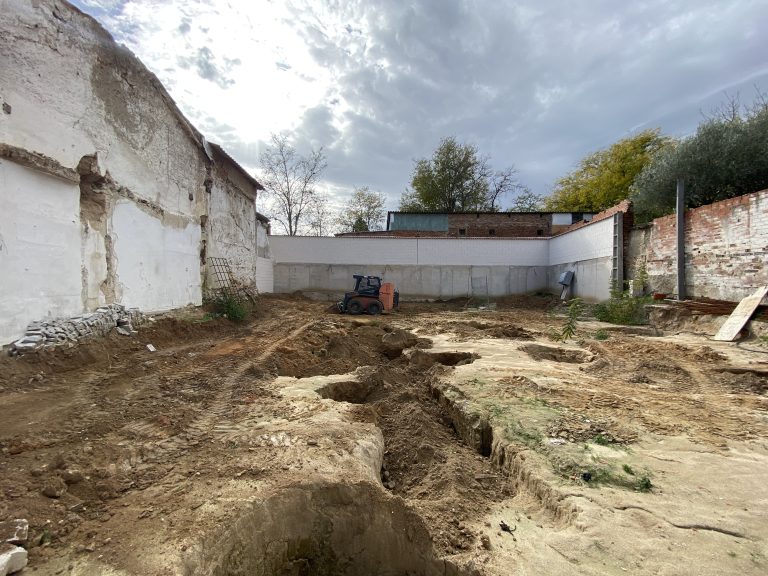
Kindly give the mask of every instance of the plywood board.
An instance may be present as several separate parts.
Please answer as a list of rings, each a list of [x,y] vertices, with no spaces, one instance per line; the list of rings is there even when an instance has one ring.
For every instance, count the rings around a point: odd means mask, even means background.
[[[741,300],[741,301],[723,325],[715,336],[713,340],[726,341],[733,341],[754,313],[756,309],[768,292],[768,285],[757,289],[755,293]]]

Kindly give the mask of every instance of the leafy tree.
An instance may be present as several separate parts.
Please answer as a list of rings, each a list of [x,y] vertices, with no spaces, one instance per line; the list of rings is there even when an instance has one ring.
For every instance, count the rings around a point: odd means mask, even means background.
[[[510,212],[537,212],[542,210],[544,206],[544,196],[537,194],[525,187],[515,198],[509,209]]]
[[[305,223],[313,204],[320,194],[315,187],[327,165],[325,156],[322,149],[311,151],[308,157],[299,156],[286,135],[271,134],[271,143],[260,156],[262,175],[261,180],[270,203],[267,213],[282,226],[288,235],[296,235]]]
[[[684,178],[686,207],[695,207],[768,188],[768,102],[760,95],[750,107],[742,108],[733,100],[726,103],[716,115],[706,118],[698,127],[694,135],[665,150],[643,169],[635,181],[632,196],[637,216],[641,220],[646,220],[674,212],[677,178]]]
[[[476,147],[472,144],[461,144],[453,136],[442,140],[430,159],[423,158],[416,161],[411,179],[411,190],[407,190],[401,197],[400,211],[462,212],[487,210],[492,211],[498,210],[501,197],[508,193],[521,187],[515,169],[511,167],[494,173],[487,158],[480,156]]]
[[[386,199],[381,192],[372,192],[366,185],[355,189],[350,200],[338,219],[338,224],[342,231],[363,232],[381,230],[383,226]]]
[[[672,145],[673,140],[664,136],[657,129],[644,131],[633,136],[620,140],[607,148],[590,154],[580,161],[578,166],[574,171],[558,180],[552,195],[545,200],[546,210],[568,212],[596,212],[608,208],[629,197],[631,186],[637,176],[658,154]]]

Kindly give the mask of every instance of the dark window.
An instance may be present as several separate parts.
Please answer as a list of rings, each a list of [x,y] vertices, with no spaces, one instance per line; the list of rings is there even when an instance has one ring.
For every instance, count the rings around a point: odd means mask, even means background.
[[[537,236],[543,236],[543,231],[542,229],[538,229],[537,232]]]
[[[496,232],[495,229],[489,229],[489,236],[495,236]]]
[[[465,236],[466,234],[466,229],[459,229],[459,236]]]

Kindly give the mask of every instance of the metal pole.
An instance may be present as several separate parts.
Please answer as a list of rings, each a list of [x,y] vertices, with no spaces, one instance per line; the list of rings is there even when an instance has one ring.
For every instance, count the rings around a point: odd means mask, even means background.
[[[678,300],[684,300],[687,298],[685,276],[685,187],[683,178],[678,178],[677,183],[676,216],[677,240],[677,288]]]

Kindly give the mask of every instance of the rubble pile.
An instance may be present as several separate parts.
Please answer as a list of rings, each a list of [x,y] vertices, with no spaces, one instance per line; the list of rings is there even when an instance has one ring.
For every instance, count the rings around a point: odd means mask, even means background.
[[[129,335],[134,331],[133,327],[143,323],[144,316],[138,308],[128,308],[119,304],[112,304],[98,308],[95,312],[69,318],[55,319],[33,322],[29,324],[23,337],[11,344],[9,354],[14,355],[42,348],[76,342],[90,337],[105,336],[115,328],[122,335]]]

